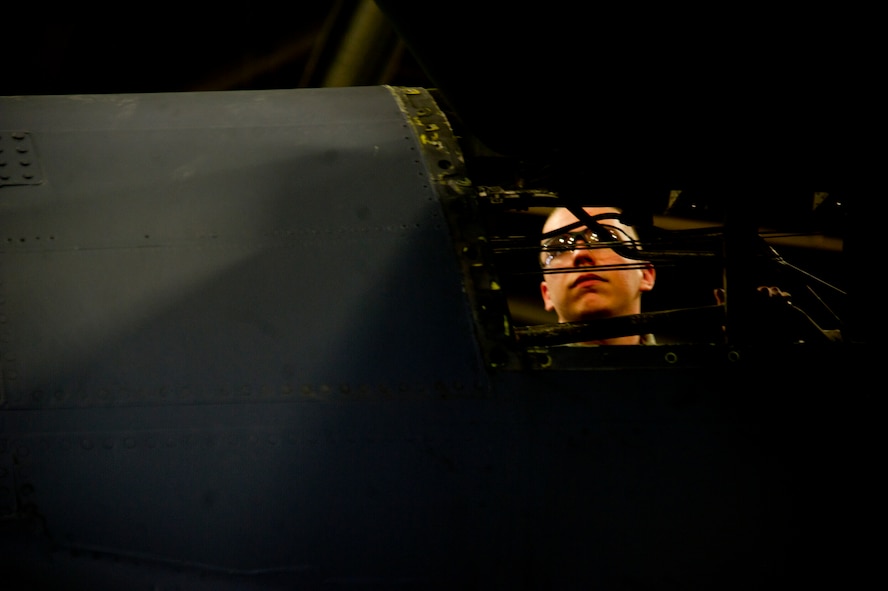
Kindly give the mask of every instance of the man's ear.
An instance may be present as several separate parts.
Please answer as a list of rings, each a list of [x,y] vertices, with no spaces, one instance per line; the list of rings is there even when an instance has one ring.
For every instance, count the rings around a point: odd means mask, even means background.
[[[653,289],[656,277],[656,271],[654,266],[647,262],[641,270],[642,272],[642,277],[639,289],[642,291],[649,291]]]
[[[545,280],[540,283],[541,293],[544,305],[546,311],[553,312],[555,309],[548,292],[548,286]]]

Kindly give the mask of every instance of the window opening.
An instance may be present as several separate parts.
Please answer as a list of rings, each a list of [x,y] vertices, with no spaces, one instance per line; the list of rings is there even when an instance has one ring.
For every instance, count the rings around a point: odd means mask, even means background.
[[[504,291],[519,354],[545,353],[547,361],[555,348],[623,334],[653,333],[657,345],[738,347],[753,344],[805,345],[841,342],[846,326],[842,319],[847,310],[847,293],[842,283],[842,204],[836,197],[821,193],[810,195],[810,209],[755,211],[748,218],[766,220],[754,227],[736,227],[716,200],[691,199],[677,190],[662,196],[662,207],[639,210],[624,209],[619,215],[584,216],[583,206],[605,206],[607,201],[568,202],[553,191],[478,187],[479,208],[490,245],[494,270]],[[544,310],[539,284],[547,274],[576,273],[573,268],[551,268],[551,262],[575,249],[613,248],[630,261],[608,269],[629,270],[649,263],[657,270],[655,287],[644,296],[641,314],[578,322],[559,322],[555,313]],[[545,233],[541,231],[546,217],[555,207],[569,207],[579,220]],[[630,222],[639,231],[637,241],[614,228],[613,221]],[[607,356],[625,358],[634,353],[610,351]],[[738,295],[744,289],[755,293]],[[618,349],[646,349],[632,346]],[[637,354],[649,358],[650,352]]]

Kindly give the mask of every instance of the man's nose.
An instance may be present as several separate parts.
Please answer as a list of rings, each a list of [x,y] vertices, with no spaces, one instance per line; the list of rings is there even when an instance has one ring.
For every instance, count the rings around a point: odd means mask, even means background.
[[[596,242],[591,245],[581,238],[574,244],[574,248],[572,252],[572,261],[574,265],[587,264],[596,264],[598,253],[600,249],[596,248]]]

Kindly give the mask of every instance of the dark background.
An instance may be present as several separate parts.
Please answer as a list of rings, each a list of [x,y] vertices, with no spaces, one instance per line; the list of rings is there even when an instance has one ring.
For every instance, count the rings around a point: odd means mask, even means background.
[[[124,20],[107,15],[100,19],[80,19],[68,22],[8,21],[4,38],[6,57],[0,82],[0,95],[164,92],[319,87],[333,84],[346,85],[387,84],[426,85],[428,81],[382,15],[360,16],[368,4],[353,0],[322,0],[275,8],[258,3],[234,13],[200,19],[178,15],[137,15]],[[333,83],[326,79],[337,59],[342,59],[349,36],[364,38],[347,77]]]

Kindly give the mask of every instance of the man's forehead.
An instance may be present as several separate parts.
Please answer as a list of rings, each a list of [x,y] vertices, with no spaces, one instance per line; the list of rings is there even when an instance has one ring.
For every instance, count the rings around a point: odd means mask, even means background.
[[[558,208],[552,211],[544,225],[543,231],[547,232],[572,223],[578,221],[578,217],[566,208]],[[613,218],[605,215],[602,219],[607,219],[609,223],[617,222],[621,212],[618,208],[604,207],[585,207],[584,211],[593,216],[604,214],[613,214]]]

